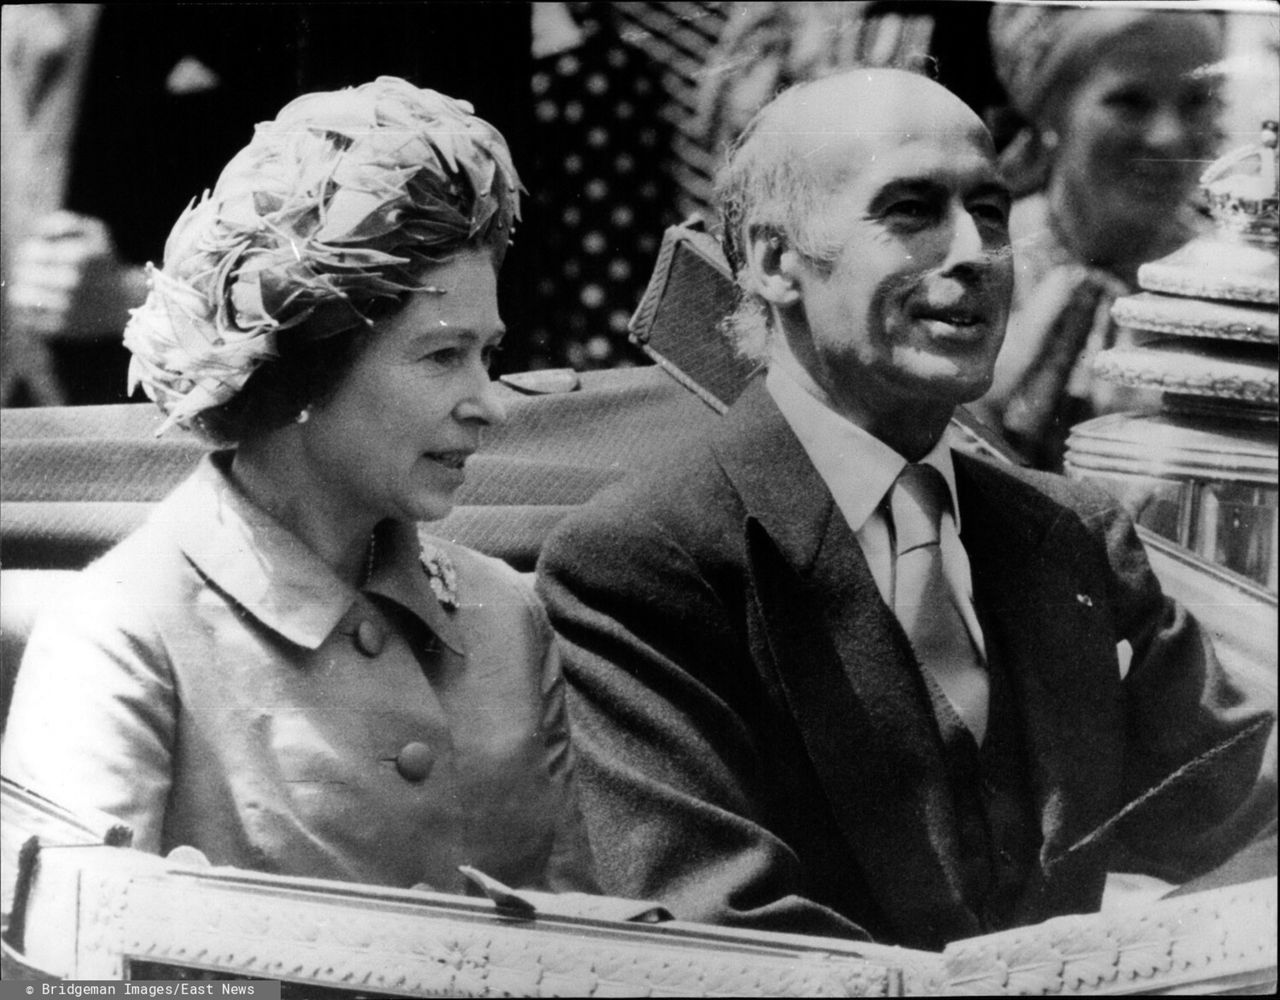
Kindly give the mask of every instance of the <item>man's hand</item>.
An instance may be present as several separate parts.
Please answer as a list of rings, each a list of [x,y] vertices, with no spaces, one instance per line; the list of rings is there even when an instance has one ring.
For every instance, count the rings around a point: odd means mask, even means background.
[[[15,250],[8,296],[10,310],[24,328],[37,335],[47,337],[90,338],[119,333],[127,321],[129,309],[141,304],[147,292],[143,270],[120,261],[110,233],[102,220],[61,210],[38,220],[33,234]]]

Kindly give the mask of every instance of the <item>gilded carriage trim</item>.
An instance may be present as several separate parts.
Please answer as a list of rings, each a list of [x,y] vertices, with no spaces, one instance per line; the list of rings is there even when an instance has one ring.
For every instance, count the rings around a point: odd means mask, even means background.
[[[30,920],[40,931],[30,937],[25,960],[56,975],[75,978],[122,978],[132,962],[158,963],[229,975],[402,995],[757,996],[876,996],[935,993],[941,985],[939,956],[853,942],[720,930],[687,924],[643,925],[610,920],[554,916],[512,917],[486,900],[258,874],[231,869],[176,867],[172,861],[128,850],[99,847],[69,847],[41,851]]]
[[[1182,990],[1213,991],[1274,984],[1276,964],[1276,878],[1161,901],[1139,909],[1070,917],[954,943],[940,955],[841,940],[734,931],[682,923],[646,924],[557,915],[512,916],[485,900],[194,866],[114,847],[69,847],[42,850],[29,917],[33,929],[26,960],[57,975],[85,978],[123,978],[133,962],[158,963],[222,975],[272,979],[394,995],[765,996],[846,996],[1006,994],[1085,995]]]
[[[1224,986],[1268,981],[1250,975],[1265,965],[1275,965],[1276,882],[1275,878],[1159,902],[1146,908],[1104,916],[1071,916],[1052,919],[1041,924],[956,943],[946,948],[946,992],[951,995],[1027,994],[1060,995],[1170,991],[1213,980]]]

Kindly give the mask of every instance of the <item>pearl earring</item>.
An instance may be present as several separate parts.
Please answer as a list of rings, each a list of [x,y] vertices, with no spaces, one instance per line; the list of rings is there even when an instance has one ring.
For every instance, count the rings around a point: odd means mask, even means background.
[[[300,424],[304,424],[309,421],[311,414],[310,407],[305,407],[296,415],[296,423]]]

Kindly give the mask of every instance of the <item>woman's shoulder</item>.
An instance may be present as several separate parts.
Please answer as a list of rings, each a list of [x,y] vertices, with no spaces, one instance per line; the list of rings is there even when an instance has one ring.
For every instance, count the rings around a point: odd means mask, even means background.
[[[444,540],[419,527],[420,560],[430,588],[443,611],[427,612],[428,624],[440,631],[446,642],[492,665],[504,663],[540,678],[548,667],[548,653],[554,646],[554,634],[543,604],[535,592],[532,573],[521,573],[504,561],[455,542]]]
[[[152,509],[141,525],[88,565],[78,574],[80,587],[104,588],[133,593],[150,592],[167,595],[171,602],[175,596],[174,589],[181,579],[195,580],[190,565],[184,556],[178,524],[188,519],[188,506],[184,498],[185,482]]]
[[[181,540],[190,516],[188,480],[155,505],[141,525],[81,570],[71,574],[59,585],[60,600],[42,610],[41,624],[48,622],[56,629],[96,635],[116,634],[155,639],[164,631],[163,622],[180,618],[206,583],[185,554]]]

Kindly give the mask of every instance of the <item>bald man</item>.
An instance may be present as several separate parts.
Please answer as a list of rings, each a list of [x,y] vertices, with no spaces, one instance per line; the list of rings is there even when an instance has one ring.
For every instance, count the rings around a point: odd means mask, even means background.
[[[719,183],[729,253],[743,297],[731,324],[739,349],[765,368],[711,434],[667,467],[614,489],[566,520],[544,548],[539,585],[563,644],[587,823],[606,892],[662,901],[681,919],[938,948],[951,940],[1098,907],[1107,870],[1121,862],[1175,881],[1220,862],[1275,810],[1266,746],[1275,721],[1265,704],[1223,674],[1198,626],[1162,594],[1126,516],[1106,496],[1056,477],[986,464],[951,451],[942,436],[954,407],[984,393],[1002,340],[1010,295],[1009,195],[994,173],[991,141],[977,118],[952,94],[923,77],[886,69],[832,77],[785,92],[758,116],[732,153]]]

